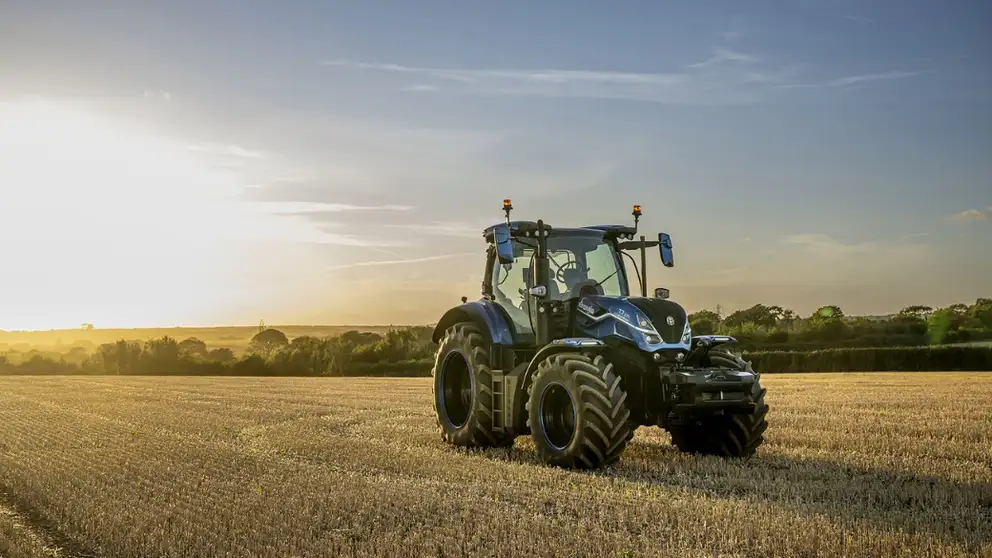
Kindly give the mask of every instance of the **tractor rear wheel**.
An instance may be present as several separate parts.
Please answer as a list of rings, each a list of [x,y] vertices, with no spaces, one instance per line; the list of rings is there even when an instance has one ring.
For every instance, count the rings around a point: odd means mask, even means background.
[[[448,328],[439,345],[433,370],[432,392],[437,422],[443,440],[458,446],[477,447],[493,447],[511,445],[514,441],[513,437],[493,431],[493,411],[492,374],[489,365],[488,344],[479,328],[471,322],[460,322]]]
[[[766,418],[769,408],[764,399],[766,391],[760,384],[758,374],[755,374],[755,381],[752,387],[751,396],[756,405],[754,411],[750,414],[730,413],[708,417],[700,417],[686,424],[672,425],[669,429],[673,444],[682,452],[729,457],[748,457],[754,454],[763,440],[768,424]],[[715,351],[708,355],[708,366],[751,372],[747,363],[729,352]]]
[[[528,424],[537,452],[543,461],[552,465],[573,468],[592,469],[606,466],[616,462],[635,432],[625,403],[626,394],[612,364],[603,355],[572,353],[558,353],[547,358],[541,362],[529,387],[527,403]]]

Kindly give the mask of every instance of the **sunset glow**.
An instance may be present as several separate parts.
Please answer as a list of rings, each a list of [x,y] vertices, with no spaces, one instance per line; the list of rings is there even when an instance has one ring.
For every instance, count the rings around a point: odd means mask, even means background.
[[[641,231],[672,235],[676,267],[648,259],[650,288],[664,287],[690,311],[777,303],[805,315],[833,303],[849,314],[887,314],[919,302],[938,307],[986,296],[992,271],[988,100],[986,7],[934,3],[860,17],[861,6],[803,3],[788,6],[721,9],[586,6],[562,27],[562,5],[515,7],[510,3],[434,8],[407,2],[285,5],[251,1],[235,10],[223,3],[14,3],[0,10],[0,309],[0,329],[249,324],[259,323],[420,324],[432,322],[463,297],[478,297],[484,263],[483,228],[502,220],[501,201],[512,198],[515,218],[568,226],[632,223],[631,206],[642,206]],[[933,42],[919,41],[936,19],[956,23]]]

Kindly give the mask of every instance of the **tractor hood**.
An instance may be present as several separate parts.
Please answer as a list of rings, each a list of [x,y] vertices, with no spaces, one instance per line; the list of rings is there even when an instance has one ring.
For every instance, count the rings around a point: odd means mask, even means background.
[[[620,297],[595,295],[583,297],[578,303],[575,324],[578,329],[591,337],[602,339],[613,336],[627,340],[635,344],[641,350],[651,352],[674,349],[688,351],[691,344],[691,333],[685,309],[676,303],[665,299],[640,297]]]

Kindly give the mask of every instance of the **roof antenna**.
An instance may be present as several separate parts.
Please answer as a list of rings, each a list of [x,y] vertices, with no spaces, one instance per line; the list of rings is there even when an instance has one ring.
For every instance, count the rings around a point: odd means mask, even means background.
[[[510,199],[503,199],[503,211],[505,212],[507,225],[509,226],[510,222],[510,213],[513,208],[512,203]]]

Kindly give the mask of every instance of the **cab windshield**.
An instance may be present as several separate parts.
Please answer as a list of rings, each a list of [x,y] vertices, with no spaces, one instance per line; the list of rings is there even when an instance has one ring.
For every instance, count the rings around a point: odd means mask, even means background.
[[[618,254],[612,243],[606,240],[600,231],[553,231],[547,237],[549,267],[548,300],[561,300],[593,294],[616,296],[627,296],[626,285]],[[492,285],[496,301],[506,309],[519,329],[530,331],[536,312],[536,303],[527,300],[529,290],[536,282],[534,271],[534,260],[537,248],[537,239],[515,237],[512,241],[514,252],[513,264],[493,265]]]

